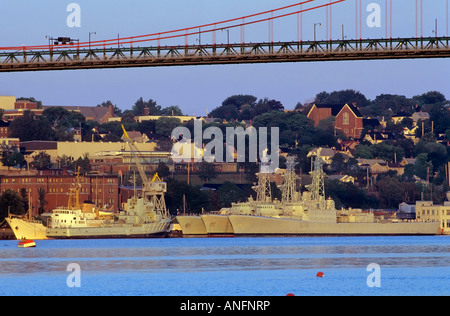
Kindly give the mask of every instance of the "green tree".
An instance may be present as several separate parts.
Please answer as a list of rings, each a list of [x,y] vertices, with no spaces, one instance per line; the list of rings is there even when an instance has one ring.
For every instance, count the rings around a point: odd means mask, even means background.
[[[73,111],[69,111],[62,107],[50,107],[43,110],[42,116],[46,118],[51,126],[55,129],[59,127],[70,128],[77,128],[86,121],[85,117],[81,113]]]
[[[46,199],[46,192],[44,188],[42,187],[41,186],[38,190],[38,198],[39,204],[38,209],[38,213],[41,214],[45,212],[45,207],[48,203]]]
[[[390,209],[399,207],[397,206],[404,201],[405,193],[404,187],[397,177],[386,176],[379,180],[376,185],[380,202],[380,207],[388,208]]]
[[[8,212],[12,214],[21,215],[25,214],[25,204],[23,200],[16,191],[11,190],[7,188],[0,196],[0,221],[4,221],[4,218],[8,216]]]
[[[426,181],[427,177],[433,169],[433,167],[432,163],[428,161],[428,154],[426,153],[421,153],[417,155],[416,160],[414,167],[414,171],[415,175]]]
[[[330,93],[324,91],[316,95],[314,103],[319,104],[349,104],[356,103],[357,106],[362,107],[366,106],[370,103],[365,96],[361,92],[349,89],[346,90],[334,91]]]
[[[241,202],[245,200],[245,196],[243,191],[235,184],[227,181],[226,183],[225,181],[217,191],[219,207],[221,208],[226,207],[231,207],[231,203],[234,202]]]
[[[157,134],[163,137],[170,137],[173,130],[175,128],[181,125],[181,121],[177,118],[171,117],[162,117],[155,121],[155,128],[156,134]]]
[[[23,116],[17,118],[11,123],[10,127],[11,133],[11,137],[15,138],[19,138],[21,142],[25,141],[38,140],[54,140],[54,132],[48,120],[44,115],[38,116],[34,115],[32,112],[28,110],[24,112]]]
[[[113,106],[114,110],[114,114],[117,116],[121,117],[123,113],[122,112],[122,111],[117,105],[113,104],[113,102],[109,100],[108,101],[102,102],[103,103],[97,105],[97,107],[105,107],[110,108],[108,107]]]
[[[182,116],[183,114],[183,113],[179,106],[175,105],[167,107],[166,107],[161,110],[161,115],[170,116]]]
[[[34,168],[38,170],[43,170],[48,169],[52,167],[51,156],[44,152],[40,152],[39,154],[34,156],[33,159],[32,163],[31,163]]]
[[[80,167],[80,173],[83,174],[89,173],[91,170],[91,166],[88,154],[86,154],[82,157],[79,157],[75,162],[74,160],[74,165],[76,169],[76,170],[73,171],[78,171],[78,167]]]
[[[161,115],[161,106],[156,104],[158,103],[155,100],[151,99],[147,100],[149,101],[144,101],[142,97],[141,96],[135,103],[132,108],[132,110],[135,116],[140,116],[144,115],[146,107],[149,111],[149,115]]]
[[[1,148],[2,153],[1,154],[1,161],[3,165],[8,167],[8,171],[10,167],[21,166],[26,164],[26,162],[23,155],[18,149],[18,148],[14,146],[2,145]]]
[[[163,162],[159,162],[158,165],[158,166],[155,171],[155,173],[156,171],[161,178],[164,178],[170,175],[170,171],[168,166]]]

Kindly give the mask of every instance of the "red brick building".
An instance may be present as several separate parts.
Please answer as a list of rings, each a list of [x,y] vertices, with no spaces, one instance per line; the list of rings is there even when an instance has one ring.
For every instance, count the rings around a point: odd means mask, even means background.
[[[363,127],[363,117],[359,111],[356,106],[347,104],[324,104],[318,105],[314,104],[307,116],[315,122],[316,127],[319,123],[319,122],[332,116],[336,117],[335,118],[335,130],[339,130],[349,138],[358,139],[360,138]]]
[[[9,138],[11,134],[9,126],[10,126],[10,122],[6,122],[2,120],[0,120],[0,138]]]
[[[27,196],[31,196],[33,211],[33,215],[37,215],[39,204],[39,197],[38,190],[41,188],[45,190],[45,198],[47,202],[45,207],[45,211],[49,212],[59,206],[67,206],[69,196],[68,194],[69,190],[75,182],[75,177],[71,175],[53,174],[36,174],[32,175],[0,175],[0,194],[9,189],[14,191],[21,195],[21,191],[25,190]],[[80,177],[81,186],[80,195],[80,202],[88,200],[93,202],[100,206],[107,205],[112,206],[117,213],[119,206],[119,188],[117,176],[88,175]]]

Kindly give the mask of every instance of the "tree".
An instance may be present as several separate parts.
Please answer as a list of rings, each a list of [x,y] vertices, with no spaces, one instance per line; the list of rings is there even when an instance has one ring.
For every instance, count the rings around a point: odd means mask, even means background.
[[[15,138],[19,138],[21,142],[25,141],[38,140],[54,140],[54,132],[48,120],[45,115],[38,116],[34,115],[30,110],[24,111],[23,116],[16,118],[10,125],[11,137]]]
[[[361,92],[349,89],[345,90],[335,91],[328,93],[324,91],[316,95],[314,103],[319,104],[350,104],[355,103],[359,107],[364,107],[370,104],[365,96]]]
[[[176,180],[168,177],[167,181],[167,192],[165,196],[166,204],[171,213],[176,214],[176,210],[183,212],[183,194],[186,198],[186,210],[184,210],[188,213],[200,213],[204,207],[205,211],[211,211],[210,196],[205,192],[201,190],[199,186],[195,186],[189,185],[185,182]]]
[[[162,109],[161,111],[161,115],[170,116],[182,116],[183,114],[182,110],[177,105],[173,105]]]
[[[74,158],[70,156],[64,155],[60,156],[58,156],[56,160],[57,164],[58,167],[61,168],[66,167],[70,170],[73,170],[74,168]]]
[[[9,213],[19,215],[25,214],[25,204],[23,200],[16,191],[8,189],[0,195],[0,221],[3,221],[5,217],[7,217]]]
[[[108,107],[113,106],[114,110],[114,114],[117,116],[121,117],[122,115],[122,110],[116,105],[112,103],[113,102],[109,100],[107,101],[97,105],[97,107],[105,107],[110,108]]]
[[[76,171],[78,171],[78,167],[80,167],[80,173],[83,174],[89,173],[91,169],[90,161],[88,157],[88,154],[85,154],[83,158],[81,157],[80,157],[74,162],[74,166],[76,166]]]
[[[20,167],[25,164],[26,164],[23,154],[19,151],[17,147],[5,145],[2,145],[1,148],[2,151],[1,156],[1,161],[3,165],[8,167],[8,169],[11,167],[20,166]]]
[[[386,176],[377,182],[377,188],[378,194],[380,201],[380,206],[386,208],[397,208],[400,203],[404,201],[404,195],[405,197],[404,189],[402,184],[397,177]]]
[[[280,101],[274,100],[269,100],[268,98],[264,98],[264,99],[258,101],[258,102],[254,107],[254,108],[252,112],[253,117],[266,113],[273,111],[280,111],[284,110],[284,108]]]
[[[155,128],[156,134],[157,134],[163,137],[170,137],[172,133],[173,129],[181,125],[181,121],[177,118],[171,117],[160,117],[155,123]]]
[[[32,165],[33,167],[34,168],[38,170],[43,170],[48,169],[52,167],[51,156],[44,152],[40,152],[39,154],[33,157]]]
[[[339,174],[343,172],[346,166],[345,161],[345,157],[344,155],[340,153],[337,153],[333,156],[332,161],[332,162],[330,166],[331,171],[332,171],[335,173],[339,173]]]
[[[80,124],[85,123],[86,119],[81,113],[73,111],[69,111],[62,107],[49,107],[44,110],[42,114],[48,121],[54,130],[59,127],[63,127],[67,129],[70,128],[79,128]]]
[[[170,173],[169,167],[163,162],[159,162],[158,165],[158,166],[155,171],[161,178],[163,178],[167,177]]]
[[[426,180],[429,173],[433,170],[433,166],[431,162],[428,161],[428,157],[427,153],[419,153],[421,154],[417,155],[416,160],[414,167],[414,173],[419,177],[424,180]]]
[[[39,201],[38,212],[40,214],[44,213],[45,211],[45,207],[48,203],[46,199],[46,192],[44,188],[42,187],[41,186],[38,190]]]
[[[245,200],[245,196],[242,190],[235,184],[227,181],[222,184],[222,185],[217,191],[219,207],[221,208],[226,207],[231,207],[231,203],[234,202],[241,202]]]
[[[135,102],[135,103],[132,108],[132,110],[135,116],[140,116],[144,115],[146,107],[149,111],[149,115],[161,115],[161,106],[156,104],[158,103],[152,99],[147,100],[149,101],[144,101],[142,97]]]
[[[445,102],[446,100],[445,96],[441,93],[437,91],[430,91],[421,95],[414,96],[413,99],[418,102],[420,106],[427,104],[433,104]]]

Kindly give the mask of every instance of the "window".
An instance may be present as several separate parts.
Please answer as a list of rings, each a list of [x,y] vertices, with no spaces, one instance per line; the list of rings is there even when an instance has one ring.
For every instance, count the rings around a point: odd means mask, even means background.
[[[345,125],[349,125],[349,115],[348,113],[344,113],[343,116],[343,124]]]

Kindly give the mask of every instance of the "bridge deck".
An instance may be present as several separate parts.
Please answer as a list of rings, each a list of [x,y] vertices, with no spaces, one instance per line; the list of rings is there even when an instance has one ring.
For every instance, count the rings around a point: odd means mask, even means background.
[[[430,37],[425,38],[368,39],[358,40],[313,41],[293,42],[255,43],[173,46],[108,48],[80,49],[73,45],[59,45],[49,46],[49,50],[30,50],[24,49],[11,52],[0,52],[0,72],[38,71],[51,70],[139,67],[174,66],[197,65],[255,63],[297,62],[391,59],[437,58],[450,57],[449,37]]]

